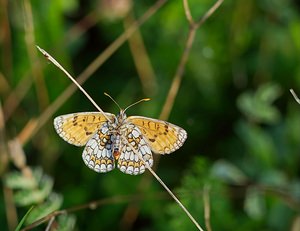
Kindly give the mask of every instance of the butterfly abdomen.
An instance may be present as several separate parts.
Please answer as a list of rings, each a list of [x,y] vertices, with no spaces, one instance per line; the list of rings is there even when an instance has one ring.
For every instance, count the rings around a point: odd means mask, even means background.
[[[113,141],[112,152],[113,150],[113,155],[116,161],[117,160],[118,160],[120,156],[120,136],[121,135],[118,134],[114,135]]]

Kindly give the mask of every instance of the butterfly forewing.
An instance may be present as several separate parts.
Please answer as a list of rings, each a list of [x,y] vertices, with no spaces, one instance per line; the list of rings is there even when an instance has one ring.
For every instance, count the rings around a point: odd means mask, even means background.
[[[54,119],[54,126],[56,131],[59,135],[61,137],[66,141],[71,144],[78,146],[84,146],[87,142],[97,130],[101,128],[101,126],[108,120],[102,113],[98,112],[83,112],[81,113],[76,113],[59,116]],[[115,115],[108,113],[104,113],[109,119],[113,120],[115,119]]]
[[[169,123],[165,121],[139,116],[130,116],[126,120],[137,126],[140,130],[144,136],[152,151],[159,154],[168,154],[180,148],[183,144],[187,138],[187,134],[185,130],[173,124]]]

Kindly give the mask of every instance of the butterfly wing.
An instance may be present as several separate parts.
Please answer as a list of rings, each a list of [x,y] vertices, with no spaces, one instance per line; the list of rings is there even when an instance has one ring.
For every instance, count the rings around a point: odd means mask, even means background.
[[[54,125],[55,129],[59,136],[69,143],[78,146],[84,146],[91,137],[107,120],[107,119],[102,113],[98,112],[82,112],[80,113],[76,113],[59,116],[54,119]],[[115,115],[108,113],[104,113],[109,119],[113,120],[115,119]]]
[[[187,133],[185,130],[178,126],[165,121],[139,116],[131,116],[127,118],[127,120],[137,126],[140,130],[144,136],[152,151],[159,154],[168,154],[178,149],[182,146],[185,141],[187,137]]]
[[[134,175],[142,174],[145,170],[145,165],[143,161],[139,157],[136,153],[137,152],[141,155],[144,161],[152,168],[153,163],[153,159],[151,150],[144,137],[142,133],[138,127],[132,124],[125,124],[122,130],[120,150],[120,155],[118,161],[118,168],[123,172],[127,174]],[[136,151],[133,151],[133,147],[134,149]]]
[[[84,149],[82,156],[83,159],[85,164],[94,171],[104,173],[113,170],[115,167],[114,158],[112,152],[112,148],[114,140],[112,139],[114,139],[113,135],[109,132],[109,127],[108,122],[107,122],[102,125],[102,126],[97,132],[92,135],[92,136],[88,141]]]

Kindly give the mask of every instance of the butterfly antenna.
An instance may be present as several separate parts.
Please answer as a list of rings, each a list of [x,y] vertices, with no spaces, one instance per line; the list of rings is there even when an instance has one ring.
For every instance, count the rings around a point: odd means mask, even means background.
[[[142,99],[128,106],[124,109],[124,112],[131,107],[137,104],[145,101],[149,101],[151,99],[149,98],[145,98],[143,99]]]
[[[108,94],[109,93],[104,92],[104,95],[108,97],[117,105],[120,110],[122,110],[122,109],[119,104],[115,101],[113,97]]]

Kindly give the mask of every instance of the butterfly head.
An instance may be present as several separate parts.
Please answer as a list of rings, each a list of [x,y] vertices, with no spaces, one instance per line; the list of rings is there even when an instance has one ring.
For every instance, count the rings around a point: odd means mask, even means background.
[[[125,113],[126,110],[135,105],[141,102],[145,101],[149,101],[151,99],[149,98],[145,98],[138,101],[128,106],[123,110],[119,105],[109,94],[105,93],[103,94],[107,96],[119,107],[120,111],[119,115],[118,113],[117,120],[118,124],[122,124],[126,119],[127,117]]]
[[[125,110],[121,109],[118,115],[117,116],[117,120],[118,124],[121,124],[126,120],[127,116],[125,112]]]

